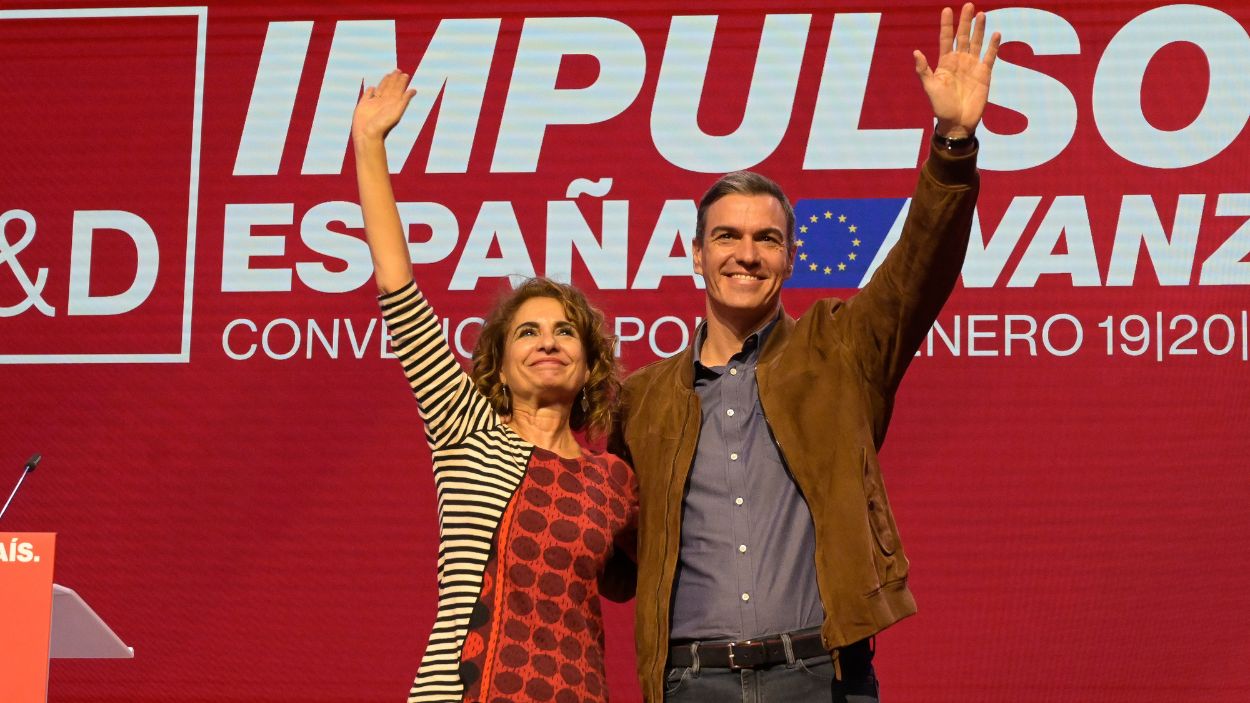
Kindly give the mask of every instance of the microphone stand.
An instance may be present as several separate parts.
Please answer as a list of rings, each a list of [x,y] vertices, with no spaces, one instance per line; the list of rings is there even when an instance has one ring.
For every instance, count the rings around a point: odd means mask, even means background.
[[[2,519],[14,497],[24,481],[27,475],[35,470],[41,459],[41,454],[34,454],[31,458],[25,465],[22,473],[4,505],[0,510],[0,519]]]

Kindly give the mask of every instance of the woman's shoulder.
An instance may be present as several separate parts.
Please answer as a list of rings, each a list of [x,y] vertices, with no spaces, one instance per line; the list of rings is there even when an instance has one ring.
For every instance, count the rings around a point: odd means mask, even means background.
[[[445,453],[461,453],[468,449],[475,448],[481,450],[504,450],[516,452],[520,454],[528,454],[536,447],[523,438],[507,425],[501,421],[491,426],[475,429],[456,442],[441,447],[433,452],[435,456]]]

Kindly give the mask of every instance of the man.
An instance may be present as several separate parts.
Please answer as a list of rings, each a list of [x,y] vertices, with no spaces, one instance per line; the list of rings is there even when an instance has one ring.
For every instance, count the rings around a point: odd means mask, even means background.
[[[848,301],[822,299],[796,321],[781,310],[780,291],[795,262],[794,212],[782,191],[768,179],[746,172],[730,173],[715,184],[700,203],[693,266],[706,282],[706,321],[686,352],[642,369],[628,380],[613,448],[633,461],[640,484],[636,633],[640,674],[646,700],[877,701],[870,637],[917,610],[907,586],[908,568],[876,462],[901,376],[956,282],[964,257],[977,190],[975,130],[985,106],[999,36],[993,36],[982,60],[984,17],[967,4],[955,28],[951,9],[942,11],[939,62],[932,71],[922,53],[915,51],[916,68],[938,124],[900,240],[865,289]]]

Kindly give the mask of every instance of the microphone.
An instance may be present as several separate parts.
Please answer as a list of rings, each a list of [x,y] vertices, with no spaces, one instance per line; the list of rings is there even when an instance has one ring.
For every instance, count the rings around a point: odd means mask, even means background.
[[[34,471],[42,459],[41,454],[35,452],[25,464],[22,473],[4,505],[0,510],[0,519],[2,519],[17,492],[28,474]]]

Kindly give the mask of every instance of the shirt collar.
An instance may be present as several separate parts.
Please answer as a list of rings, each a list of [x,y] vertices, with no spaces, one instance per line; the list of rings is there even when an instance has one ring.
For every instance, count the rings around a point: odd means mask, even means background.
[[[745,339],[741,350],[730,357],[732,358],[744,353],[748,358],[757,358],[760,350],[766,342],[769,335],[776,326],[781,317],[782,313],[780,307],[775,315]],[[701,361],[701,349],[707,335],[707,320],[703,320],[698,326],[693,347],[693,361],[696,371],[708,368]]]

